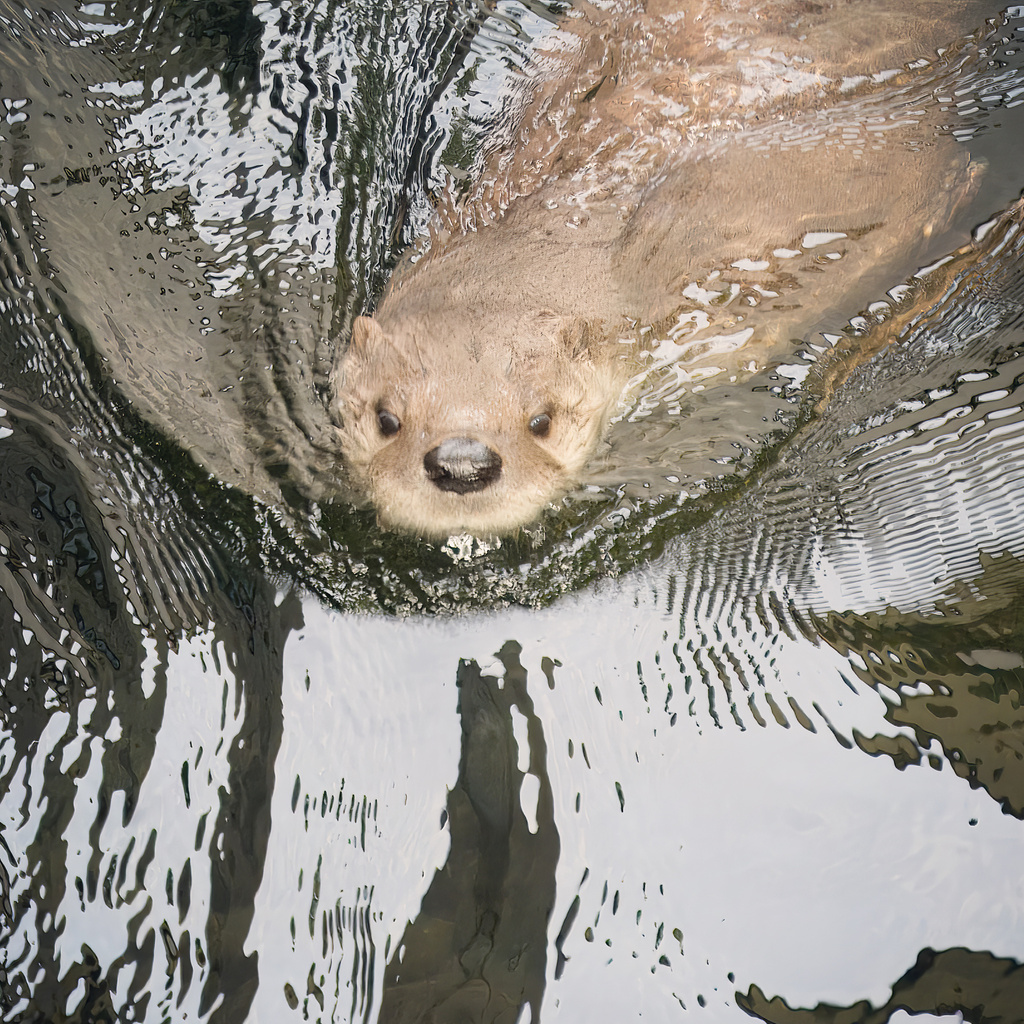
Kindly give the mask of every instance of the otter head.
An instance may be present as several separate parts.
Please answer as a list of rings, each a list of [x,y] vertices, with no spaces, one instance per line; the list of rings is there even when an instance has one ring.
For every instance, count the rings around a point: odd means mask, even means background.
[[[351,342],[333,368],[331,410],[353,485],[376,508],[382,524],[436,539],[466,532],[482,537],[507,534],[535,519],[544,506],[572,487],[595,449],[620,389],[622,375],[593,325],[548,314],[538,314],[511,324],[442,323],[434,326],[419,319],[383,321],[361,316],[355,321]]]

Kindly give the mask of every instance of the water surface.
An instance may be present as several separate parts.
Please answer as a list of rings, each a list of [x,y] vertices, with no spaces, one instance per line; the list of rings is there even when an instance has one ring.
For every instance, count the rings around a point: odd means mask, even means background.
[[[629,1020],[796,1021],[1017,1020],[1024,1001],[1022,926],[1024,490],[1020,154],[1020,9],[997,10],[935,75],[949,89],[949,129],[987,169],[971,207],[976,247],[878,296],[887,305],[809,339],[773,372],[689,393],[656,376],[626,404],[592,486],[500,546],[456,538],[439,546],[379,531],[371,510],[351,507],[323,403],[333,346],[380,291],[394,258],[427,221],[432,199],[476,171],[507,132],[527,74],[544,63],[563,4],[70,3],[1,9],[0,320],[0,1008],[4,1020]]]

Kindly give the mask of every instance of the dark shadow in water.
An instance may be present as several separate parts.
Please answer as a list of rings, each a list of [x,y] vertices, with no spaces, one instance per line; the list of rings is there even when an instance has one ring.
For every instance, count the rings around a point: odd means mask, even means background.
[[[886,720],[904,731],[898,735],[852,736],[857,745],[870,755],[890,757],[898,769],[927,760],[936,768],[941,767],[938,753],[927,753],[936,739],[953,771],[973,788],[983,788],[1008,814],[1024,819],[1024,612],[1024,563],[1007,556],[989,559],[982,577],[960,584],[970,595],[940,607],[940,615],[903,615],[893,608],[878,614],[832,614],[815,623],[823,640],[851,659],[851,668],[865,684],[885,694]],[[903,733],[913,729],[914,741]]]
[[[129,832],[134,796],[147,773],[161,721],[166,692],[161,671],[148,701],[138,699],[144,641],[120,593],[101,522],[68,467],[50,453],[36,449],[25,433],[28,443],[0,462],[0,485],[5,497],[0,526],[8,541],[4,555],[10,582],[0,597],[0,649],[6,683],[0,701],[0,718],[14,748],[2,767],[1,787],[33,768],[37,750],[50,749],[37,791],[26,785],[22,813],[27,815],[30,801],[44,801],[46,810],[34,839],[23,847],[22,860],[11,867],[31,879],[30,886],[6,909],[5,934],[34,919],[35,948],[26,960],[18,949],[5,948],[0,1008],[7,1009],[29,998],[28,1020],[59,1020],[80,978],[87,984],[77,1020],[115,1020],[106,977],[89,949],[83,946],[78,964],[61,963],[54,951],[61,931],[59,911],[73,883],[81,900],[112,899],[120,885],[99,876],[99,852],[95,842],[109,814],[115,791],[124,795],[122,826]],[[55,745],[39,743],[54,711],[74,711],[89,697],[98,699],[89,723],[95,735],[104,736],[115,717],[113,709],[135,704],[135,714],[121,721],[121,736],[103,749],[103,775],[90,834],[93,847],[84,877],[69,878],[65,831],[75,809],[77,780],[88,770],[91,749],[87,744],[64,772],[61,754],[74,749],[80,737],[73,724]],[[141,936],[134,928],[126,937],[121,967],[134,974],[127,1001],[147,986],[154,955],[154,933]],[[82,638],[82,649],[76,653],[59,641],[69,627]],[[135,836],[131,842],[145,863],[147,836]],[[40,636],[48,626],[56,635]]]
[[[968,1024],[1018,1024],[1024,1004],[1024,966],[1015,960],[995,957],[992,953],[958,948],[938,952],[926,948],[920,952],[916,964],[893,985],[891,999],[877,1009],[865,999],[845,1008],[822,1003],[807,1009],[792,1009],[779,997],[768,999],[755,985],[745,994],[737,993],[737,1004],[752,1016],[771,1024],[886,1024],[894,1013],[902,1009],[911,1015],[920,1014],[951,1015],[959,1012]]]
[[[244,1020],[258,982],[258,954],[244,952],[269,836],[275,757],[281,738],[282,651],[287,632],[299,623],[297,600],[275,608],[273,588],[227,567],[195,533],[180,532],[177,541],[208,574],[187,581],[139,576],[130,571],[133,553],[111,490],[105,502],[94,503],[96,481],[82,482],[74,457],[64,457],[39,422],[8,416],[13,432],[5,440],[0,472],[3,591],[0,595],[0,665],[5,680],[0,699],[0,722],[9,739],[0,768],[0,786],[24,785],[23,817],[44,806],[34,838],[23,845],[19,860],[3,845],[3,933],[0,1011],[22,1006],[17,1020],[94,1022],[144,1018],[157,990],[152,973],[163,960],[168,976],[178,974],[178,1003],[193,984],[202,984],[205,1009],[220,1001],[210,1021]],[[190,904],[193,868],[189,857],[164,884],[168,909],[158,932],[153,929],[154,901],[163,898],[151,867],[158,832],[140,832],[132,817],[153,759],[168,697],[167,665],[178,638],[161,624],[157,608],[173,604],[183,635],[211,621],[224,668],[223,709],[238,719],[216,816],[195,836],[196,871],[211,871],[205,935],[192,935],[179,927]],[[135,909],[115,960],[105,961],[84,943],[71,961],[61,937],[72,885],[82,905],[102,899],[110,910],[132,904]],[[79,788],[96,757],[101,765],[84,873],[65,832],[90,791]],[[116,806],[120,808],[120,835],[114,855],[100,836]],[[68,721],[61,739],[44,738],[56,715]],[[10,872],[20,874],[19,896],[10,900]],[[24,931],[33,938],[22,949],[10,939]],[[188,760],[181,769],[187,795]]]
[[[457,678],[462,735],[459,777],[448,798],[447,815],[451,844],[448,859],[429,885],[416,920],[410,923],[385,970],[379,1021],[383,1024],[454,1021],[513,1024],[528,1003],[532,1020],[538,1022],[545,980],[548,921],[555,898],[555,877],[559,848],[541,721],[535,715],[517,642],[506,642],[498,655],[505,669],[503,679],[482,675],[475,662],[460,662]],[[528,773],[539,781],[534,830],[521,809],[521,788],[526,774],[517,767],[522,759],[513,730],[512,708],[526,717],[529,748]]]
[[[244,99],[258,91],[261,85],[260,65],[263,55],[261,43],[263,24],[254,14],[252,0],[215,0],[196,3],[191,0],[171,0],[154,4],[138,0],[119,0],[114,6],[118,20],[124,26],[122,39],[128,52],[139,57],[138,70],[148,92],[156,79],[171,76],[170,80],[179,83],[197,75],[213,72],[219,75],[223,88],[235,102],[233,113],[240,114]],[[174,61],[145,59],[154,52],[174,55]]]
[[[1005,555],[981,560],[985,569],[979,578],[958,582],[955,593],[932,615],[903,614],[892,608],[877,614],[834,613],[813,620],[821,639],[850,659],[851,669],[862,682],[885,695],[886,721],[902,729],[898,734],[866,736],[854,731],[852,740],[869,755],[890,758],[899,770],[925,762],[940,770],[943,760],[974,789],[983,789],[1007,814],[1024,819],[1024,603],[1024,562]],[[971,1024],[1013,1024],[1020,1021],[1024,998],[1024,964],[986,951],[955,948],[942,951],[922,950],[914,967],[894,984],[890,1000],[877,1008],[865,1000],[848,1007],[821,1004],[809,1009],[792,1009],[779,995],[769,1000],[757,986],[737,995],[738,1006],[769,1024],[885,1024],[896,1011],[942,1015],[959,1013]]]
[[[230,653],[237,682],[234,700],[241,719],[228,755],[228,785],[221,789],[221,803],[207,848],[211,867],[211,892],[206,934],[210,965],[200,1005],[202,1012],[223,999],[209,1019],[212,1024],[222,1024],[245,1019],[259,984],[259,952],[244,952],[254,911],[254,901],[261,884],[271,827],[271,804],[275,783],[275,765],[283,730],[281,691],[284,643],[289,632],[301,626],[300,604],[293,598],[275,609],[271,590],[264,588],[255,607],[262,613],[253,623],[253,634],[260,634],[253,650],[233,650],[225,642],[225,650]],[[188,955],[187,944],[180,951],[186,966]],[[219,624],[214,631],[219,639],[225,631]]]

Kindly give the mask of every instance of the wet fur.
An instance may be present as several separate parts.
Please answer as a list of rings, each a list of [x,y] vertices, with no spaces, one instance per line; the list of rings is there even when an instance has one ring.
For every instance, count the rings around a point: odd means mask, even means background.
[[[652,3],[643,11],[628,3],[568,20],[557,45],[538,62],[547,70],[530,88],[517,146],[493,156],[472,193],[440,208],[427,253],[400,266],[372,318],[360,318],[333,375],[334,413],[353,484],[376,507],[383,524],[437,538],[464,531],[485,536],[512,532],[581,479],[644,343],[694,318],[710,319],[710,330],[682,333],[682,372],[735,374],[766,365],[837,313],[849,316],[913,270],[924,251],[945,230],[972,183],[967,151],[935,133],[932,84],[908,70],[882,83],[869,77],[958,37],[979,5],[916,0],[895,15],[880,5],[848,2]],[[460,496],[440,491],[423,474],[423,454],[446,437],[470,437],[500,452],[503,470],[494,487]],[[799,261],[776,253],[796,250],[808,231],[841,233],[830,254],[807,252]],[[397,436],[383,438],[376,421],[382,407],[402,421]],[[527,424],[541,410],[552,416],[549,436],[532,437]],[[741,301],[715,304],[700,296],[721,291]],[[789,74],[793,88],[773,90]],[[891,106],[908,113],[886,120]]]

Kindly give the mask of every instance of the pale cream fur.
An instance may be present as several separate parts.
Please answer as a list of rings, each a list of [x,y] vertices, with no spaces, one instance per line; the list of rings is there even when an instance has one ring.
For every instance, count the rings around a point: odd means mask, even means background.
[[[973,181],[966,150],[936,132],[935,72],[903,66],[978,25],[980,4],[910,0],[902,3],[718,0],[669,2],[586,7],[553,41],[521,117],[518,144],[493,155],[471,194],[440,207],[427,253],[400,266],[372,318],[357,319],[351,344],[335,366],[333,409],[354,486],[377,508],[382,523],[436,538],[463,531],[483,536],[512,532],[579,481],[628,379],[642,339],[674,337],[687,371],[735,373],[765,366],[832,317],[849,316],[914,270],[927,245],[945,230]],[[423,473],[424,454],[448,437],[468,437],[501,454],[502,473],[491,486],[465,495],[442,491]],[[376,418],[382,408],[398,417],[402,429],[384,437]],[[534,437],[527,424],[542,411],[552,418],[548,436]],[[836,236],[825,249],[808,244],[809,232]],[[721,338],[743,340],[724,353]]]

